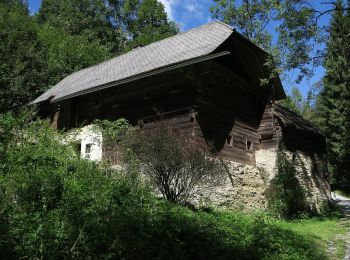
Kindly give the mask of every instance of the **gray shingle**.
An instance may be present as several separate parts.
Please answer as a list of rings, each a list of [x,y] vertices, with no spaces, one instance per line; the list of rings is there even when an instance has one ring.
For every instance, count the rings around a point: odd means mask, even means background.
[[[52,98],[53,101],[60,99],[92,89],[99,86],[119,81],[163,67],[212,53],[217,48],[231,35],[233,31],[231,27],[219,22],[213,22],[174,36],[151,44],[147,46],[135,49],[127,53],[96,65],[76,72],[66,77],[56,85],[34,100],[33,103],[38,103]]]

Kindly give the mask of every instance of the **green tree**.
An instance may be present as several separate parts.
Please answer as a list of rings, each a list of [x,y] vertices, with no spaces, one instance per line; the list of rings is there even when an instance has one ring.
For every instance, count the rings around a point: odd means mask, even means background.
[[[324,63],[326,70],[326,74],[323,80],[324,85],[318,99],[317,105],[320,118],[320,125],[324,130],[328,138],[329,157],[330,167],[334,177],[336,184],[341,185],[346,183],[350,185],[350,169],[349,165],[350,155],[349,143],[350,111],[350,14],[343,11],[343,2],[338,0],[336,4],[340,7],[333,15],[329,30],[330,37],[327,46],[327,54]]]
[[[111,50],[111,53],[118,54],[124,47],[125,37],[124,39],[122,29],[114,26],[112,16],[111,18],[112,13],[108,6],[104,0],[43,0],[41,7],[37,15],[39,23],[44,24],[48,24],[65,32],[71,35],[82,36],[90,41],[97,42],[103,46]]]
[[[300,91],[297,87],[293,86],[295,87],[292,88],[291,95],[288,95],[286,99],[282,101],[282,104],[295,112],[299,113],[300,115],[302,112],[304,103],[303,101],[303,97]]]
[[[48,84],[46,88],[55,84],[73,72],[85,68],[112,57],[112,56],[108,48],[95,41],[89,41],[85,36],[77,35],[71,35],[59,29],[48,24],[43,24],[38,30],[39,39],[45,49],[45,55],[44,57],[47,64],[48,72]]]
[[[47,71],[44,59],[44,50],[37,33],[37,26],[30,16],[26,5],[19,1],[10,1],[6,3],[0,2],[0,69],[0,111],[18,110],[41,93],[47,85]]]
[[[304,118],[314,123],[316,123],[315,112],[315,108],[313,100],[313,95],[310,91],[305,99],[305,97],[304,97],[298,88],[294,86],[292,89],[290,96],[289,94],[286,99],[281,101],[281,104],[300,115]]]
[[[156,0],[126,0],[123,8],[125,16],[125,20],[128,31],[128,33],[131,37],[131,41],[129,43],[129,48],[139,45],[147,45],[151,43],[174,35],[178,33],[178,29],[177,25],[173,22],[169,21],[166,13],[163,4]]]
[[[312,61],[311,54],[313,50],[311,43],[313,43],[317,34],[317,23],[315,23],[315,11],[308,1],[304,0],[244,0],[240,1],[230,0],[214,0],[215,4],[211,8],[211,12],[213,13],[213,17],[231,25],[253,42],[267,50],[271,54],[273,59],[269,62],[270,68],[275,68],[276,64],[279,69],[276,72],[293,69],[300,69],[302,75],[310,73],[308,66]],[[275,40],[273,34],[277,35]]]
[[[43,24],[49,24],[71,35],[83,36],[90,41],[95,41],[110,50],[112,54],[116,55],[125,50],[125,45],[127,50],[136,45],[146,45],[159,40],[173,35],[178,32],[177,26],[173,22],[169,22],[163,4],[155,0],[92,0],[44,0],[37,16],[39,22]]]

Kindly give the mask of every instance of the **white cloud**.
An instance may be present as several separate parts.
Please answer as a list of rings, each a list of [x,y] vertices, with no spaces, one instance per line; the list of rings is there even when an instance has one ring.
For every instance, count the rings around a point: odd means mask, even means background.
[[[211,1],[207,0],[157,0],[164,5],[166,13],[167,13],[169,20],[175,21],[176,23],[180,25],[181,30],[187,30],[191,28],[205,23],[209,21],[209,9]]]
[[[190,3],[185,6],[185,7],[188,12],[195,12],[198,7],[198,5],[194,3]]]
[[[186,4],[185,7],[186,10],[191,13],[196,13],[200,11],[201,11],[201,7],[200,4],[193,2],[192,3],[190,2]]]

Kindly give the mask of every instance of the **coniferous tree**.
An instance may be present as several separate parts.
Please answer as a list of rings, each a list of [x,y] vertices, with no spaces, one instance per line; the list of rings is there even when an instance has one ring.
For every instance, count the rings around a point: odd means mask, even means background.
[[[342,186],[350,184],[350,176],[349,157],[350,153],[349,146],[350,108],[350,16],[344,12],[343,2],[339,0],[336,3],[339,10],[335,11],[332,18],[329,31],[330,38],[327,44],[327,54],[323,64],[326,69],[326,74],[323,80],[324,86],[319,96],[317,104],[320,118],[320,125],[323,129],[328,139],[329,157],[330,169],[333,174],[335,184]]]

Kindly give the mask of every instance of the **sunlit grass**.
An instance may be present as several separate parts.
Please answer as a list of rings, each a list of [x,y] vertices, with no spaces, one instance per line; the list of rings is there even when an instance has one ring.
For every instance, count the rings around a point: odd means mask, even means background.
[[[343,259],[345,252],[346,247],[347,235],[349,231],[350,223],[348,222],[340,222],[340,218],[336,216],[332,217],[326,218],[318,218],[301,220],[291,221],[282,221],[278,223],[279,226],[288,229],[297,233],[305,237],[309,237],[315,240],[319,246],[320,250],[328,251],[330,259]]]
[[[336,194],[350,199],[350,191],[340,190],[335,190],[335,192]]]

